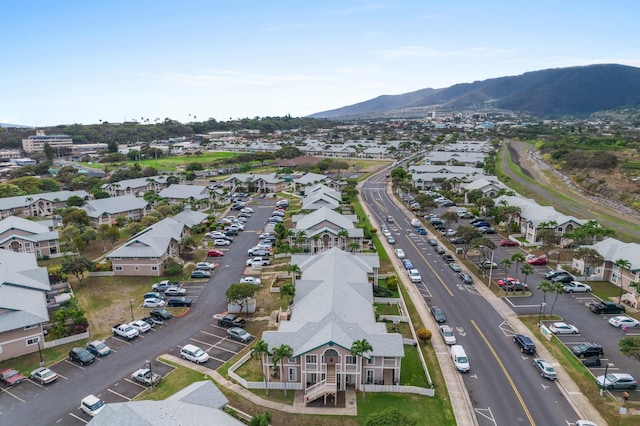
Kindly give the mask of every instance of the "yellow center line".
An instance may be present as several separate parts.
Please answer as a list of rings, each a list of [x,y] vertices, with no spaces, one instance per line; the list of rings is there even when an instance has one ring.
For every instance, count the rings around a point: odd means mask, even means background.
[[[507,379],[511,386],[514,393],[518,399],[524,411],[532,426],[535,426],[535,423],[519,392],[512,379],[508,373],[504,365],[501,361],[499,357],[491,345],[474,320],[471,320],[472,325],[474,326],[496,360],[503,373]]]
[[[442,285],[447,292],[449,293],[451,297],[455,297],[455,296],[442,279],[441,279],[439,275],[431,265],[429,262],[412,240],[408,237],[406,238],[412,246],[415,248],[417,252],[424,261],[427,266],[431,269],[435,276]]]

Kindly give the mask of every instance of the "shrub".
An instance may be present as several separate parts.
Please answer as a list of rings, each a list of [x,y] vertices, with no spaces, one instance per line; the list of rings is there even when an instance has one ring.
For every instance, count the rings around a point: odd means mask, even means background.
[[[432,334],[430,330],[423,328],[416,330],[416,334],[418,338],[421,342],[426,343],[431,340]]]
[[[398,290],[397,279],[396,275],[392,275],[388,278],[387,283],[387,289],[391,291],[391,292],[395,292]]]
[[[393,292],[387,288],[379,286],[374,286],[373,289],[373,293],[374,297],[391,297],[393,294]]]

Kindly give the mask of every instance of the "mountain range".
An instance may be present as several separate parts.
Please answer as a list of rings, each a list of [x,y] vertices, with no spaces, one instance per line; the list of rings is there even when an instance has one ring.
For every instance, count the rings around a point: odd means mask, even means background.
[[[454,85],[447,88],[434,89],[428,88],[408,93],[396,95],[384,95],[360,103],[310,115],[313,118],[337,119],[370,117],[370,118],[423,116],[430,111],[440,112],[447,111],[507,112],[522,113],[541,118],[586,117],[593,113],[623,107],[640,107],[640,68],[616,64],[599,64],[595,65],[551,69],[528,72],[518,76],[510,76]]]

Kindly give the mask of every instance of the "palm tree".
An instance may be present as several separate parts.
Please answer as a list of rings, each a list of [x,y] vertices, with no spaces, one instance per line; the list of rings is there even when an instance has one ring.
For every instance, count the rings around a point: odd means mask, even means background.
[[[631,262],[625,259],[619,259],[615,261],[614,265],[619,267],[618,279],[620,280],[620,287],[619,300],[620,302],[622,296],[623,290],[623,269],[630,269],[632,265]]]
[[[520,271],[524,276],[524,284],[526,284],[526,279],[527,281],[528,276],[534,273],[534,269],[532,265],[528,264],[523,264]]]
[[[362,359],[365,353],[373,350],[373,348],[369,342],[365,339],[353,341],[350,351],[351,351],[351,355],[360,361],[360,366],[359,370],[362,375]],[[362,382],[362,378],[361,377],[358,384],[358,388]]]
[[[263,340],[258,340],[254,345],[251,350],[251,356],[255,358],[259,358],[261,365],[263,377],[265,382],[265,387],[266,393],[268,396],[267,374],[265,374],[264,361],[264,355],[269,355],[269,351],[268,344]]]
[[[508,274],[508,270],[511,266],[513,262],[512,261],[512,260],[508,258],[504,258],[499,262],[504,266],[505,276],[509,275]]]
[[[553,313],[553,310],[557,301],[558,295],[562,292],[564,291],[563,283],[561,282],[553,282],[555,283],[551,283],[552,291],[556,292],[555,293],[555,297],[550,311],[550,315],[554,314]]]
[[[351,251],[353,253],[358,250],[360,249],[360,245],[358,242],[354,241],[350,242],[352,243],[349,243],[348,247]]]
[[[290,346],[286,344],[282,344],[282,345],[278,347],[273,349],[272,356],[272,360],[274,364],[274,369],[277,368],[278,361],[280,364],[280,374],[281,380],[284,385],[284,390],[285,398],[287,393],[286,382],[285,374],[283,370],[283,359],[286,357],[291,358],[293,354],[293,350]]]
[[[525,257],[523,253],[518,251],[512,254],[511,259],[514,263],[515,261],[515,268],[517,272],[520,263],[525,261]]]
[[[280,296],[283,297],[287,297],[288,304],[291,304],[292,300],[292,298],[295,294],[295,287],[290,284],[286,284],[280,287]]]
[[[545,280],[542,280],[537,287],[537,289],[542,291],[543,293],[543,304],[542,315],[546,314],[545,313],[546,307],[546,294],[549,293],[553,292],[554,290],[553,284],[549,281]]]
[[[316,252],[318,251],[318,242],[320,238],[320,234],[314,234],[311,238],[314,242],[315,253]]]
[[[292,277],[292,283],[295,287],[295,283],[297,275],[298,274],[301,272],[300,267],[296,264],[289,264],[287,267],[287,271],[291,273]]]
[[[343,229],[342,229],[337,233],[338,237],[342,238],[342,248],[345,249],[346,247],[346,240],[349,234],[347,230]]]
[[[271,421],[271,416],[270,414],[267,410],[266,412],[260,415],[253,416],[250,421],[249,426],[269,426]]]

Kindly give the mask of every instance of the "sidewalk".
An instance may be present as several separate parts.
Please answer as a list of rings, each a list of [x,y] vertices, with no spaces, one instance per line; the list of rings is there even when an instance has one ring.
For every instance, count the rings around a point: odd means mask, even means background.
[[[180,365],[200,372],[206,376],[210,377],[218,384],[238,394],[252,403],[256,405],[275,410],[288,413],[316,415],[357,416],[356,391],[352,389],[346,391],[345,400],[345,408],[338,408],[328,405],[320,408],[312,407],[308,407],[304,404],[302,391],[291,391],[296,393],[293,406],[264,399],[258,396],[241,386],[226,379],[216,371],[204,366],[190,362],[169,354],[163,354],[158,358],[163,358]]]

